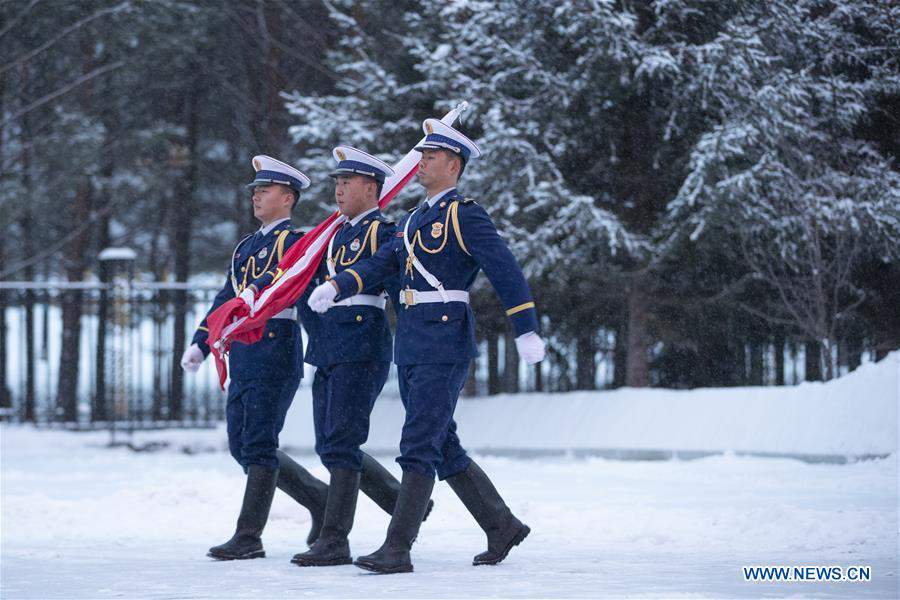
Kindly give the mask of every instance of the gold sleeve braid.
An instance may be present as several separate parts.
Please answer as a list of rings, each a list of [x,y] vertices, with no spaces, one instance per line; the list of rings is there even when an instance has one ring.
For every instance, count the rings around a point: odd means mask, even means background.
[[[532,308],[536,308],[535,302],[531,301],[532,302],[527,302],[516,306],[506,310],[506,315],[511,316],[519,312]]]
[[[358,273],[352,268],[349,268],[344,271],[351,274],[355,279],[357,283],[358,287],[357,294],[362,292],[364,288],[362,280]]]

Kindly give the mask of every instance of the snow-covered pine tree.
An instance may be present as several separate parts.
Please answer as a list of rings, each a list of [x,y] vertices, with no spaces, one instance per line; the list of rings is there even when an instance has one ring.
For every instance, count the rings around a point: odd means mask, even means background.
[[[900,42],[895,26],[900,10],[889,3],[861,0],[832,5],[816,1],[750,3],[708,43],[683,49],[692,59],[684,61],[687,74],[676,92],[704,107],[713,117],[713,123],[693,147],[684,184],[669,205],[667,221],[672,242],[700,243],[706,234],[721,239],[712,229],[723,231],[737,243],[737,254],[768,295],[768,301],[753,303],[738,297],[740,307],[773,323],[788,325],[809,340],[822,344],[826,378],[835,376],[836,347],[844,326],[866,294],[853,280],[854,270],[867,258],[891,262],[900,256],[900,178],[888,159],[857,133],[859,125],[876,110],[879,99],[900,92],[897,52]]]

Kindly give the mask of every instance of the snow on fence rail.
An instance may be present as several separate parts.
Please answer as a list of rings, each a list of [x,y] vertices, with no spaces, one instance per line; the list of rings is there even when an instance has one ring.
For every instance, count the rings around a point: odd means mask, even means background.
[[[23,281],[0,281],[0,309],[4,318],[0,334],[5,336],[5,344],[0,346],[0,359],[5,367],[0,385],[0,406],[6,407],[0,418],[71,428],[104,428],[116,421],[123,428],[147,428],[214,425],[224,417],[224,399],[211,372],[204,377],[182,378],[177,367],[176,336],[182,334],[175,312],[184,311],[183,334],[188,337],[220,287],[177,282],[148,282],[119,278],[113,282]],[[63,304],[77,293],[78,350],[62,353]],[[65,380],[67,387],[62,388],[60,370],[75,361],[77,374]]]

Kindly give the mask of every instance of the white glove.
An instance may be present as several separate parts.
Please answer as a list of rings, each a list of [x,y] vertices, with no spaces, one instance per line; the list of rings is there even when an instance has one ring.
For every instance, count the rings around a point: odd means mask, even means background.
[[[309,297],[308,304],[313,311],[319,313],[324,313],[336,304],[334,299],[338,293],[334,285],[329,281],[326,281],[315,288]]]
[[[193,373],[197,372],[205,358],[204,354],[197,344],[195,343],[185,350],[181,359],[181,367],[186,371]]]
[[[534,364],[543,360],[545,356],[545,343],[537,333],[532,331],[519,336],[515,338],[516,347],[521,358],[528,364]]]
[[[250,317],[254,316],[254,310],[255,294],[253,289],[249,286],[240,293],[238,297],[247,305],[250,310]]]

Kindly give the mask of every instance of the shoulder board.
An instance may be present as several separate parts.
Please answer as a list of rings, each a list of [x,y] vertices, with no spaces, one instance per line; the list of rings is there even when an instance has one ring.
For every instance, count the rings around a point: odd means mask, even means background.
[[[381,215],[376,219],[379,221],[385,224],[392,225],[396,223],[392,220],[383,215]]]
[[[306,232],[299,228],[297,228],[290,231],[294,234],[301,235],[301,236],[306,234]]]
[[[412,213],[419,207],[417,206],[413,206],[413,207],[407,210],[407,212]]]
[[[474,199],[470,197],[465,197],[460,200],[461,204],[466,204],[475,203]]]

